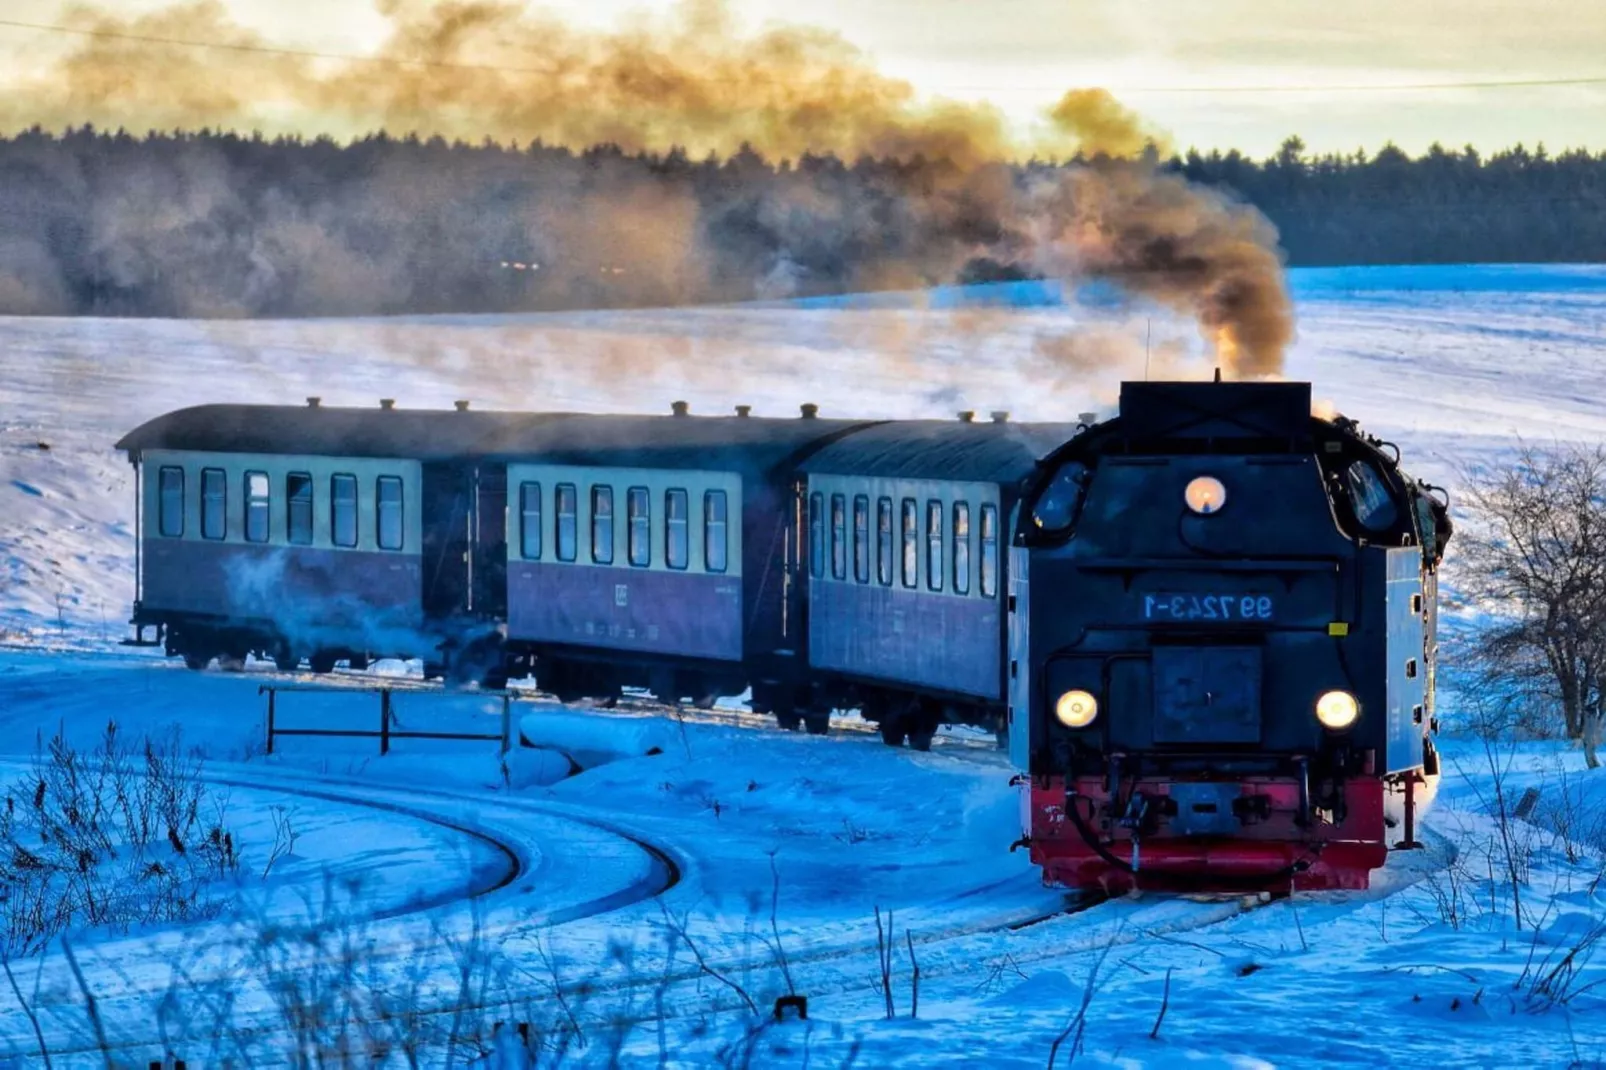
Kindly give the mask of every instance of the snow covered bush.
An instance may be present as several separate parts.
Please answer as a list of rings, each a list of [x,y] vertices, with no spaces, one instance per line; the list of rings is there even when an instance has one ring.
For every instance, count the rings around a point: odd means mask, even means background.
[[[8,788],[0,815],[0,956],[13,957],[36,952],[62,931],[88,926],[122,929],[141,924],[190,920],[215,914],[221,901],[211,893],[218,882],[239,870],[234,836],[223,822],[221,806],[200,778],[201,759],[184,748],[178,731],[131,746],[121,738],[116,724],[109,721],[93,752],[81,753],[59,733],[37,747],[30,774]]]

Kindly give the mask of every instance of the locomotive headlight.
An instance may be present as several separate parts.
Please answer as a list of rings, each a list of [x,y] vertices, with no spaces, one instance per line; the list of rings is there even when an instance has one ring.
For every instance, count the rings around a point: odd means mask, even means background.
[[[1219,479],[1209,476],[1199,476],[1188,482],[1185,491],[1185,501],[1189,509],[1198,515],[1209,515],[1219,511],[1225,503],[1227,495],[1225,486]]]
[[[1085,728],[1094,721],[1098,712],[1098,704],[1096,699],[1089,691],[1077,689],[1064,692],[1058,699],[1055,706],[1056,717],[1065,726],[1071,728]]]
[[[1318,720],[1326,728],[1338,730],[1350,727],[1358,717],[1358,705],[1354,696],[1347,692],[1339,690],[1325,692],[1316,702],[1315,713]]]

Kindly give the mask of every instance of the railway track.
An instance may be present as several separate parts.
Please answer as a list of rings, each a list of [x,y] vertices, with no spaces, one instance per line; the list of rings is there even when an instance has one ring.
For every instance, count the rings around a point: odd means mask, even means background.
[[[251,952],[252,943],[270,936],[295,941],[302,929],[338,941],[340,931],[355,932],[368,943],[367,967],[406,966],[415,949],[407,940],[445,921],[450,928],[455,908],[474,908],[476,921],[498,909],[517,918],[482,935],[499,937],[593,917],[663,893],[683,880],[684,860],[677,852],[603,821],[531,803],[511,810],[483,797],[230,768],[204,770],[201,778],[211,785],[348,806],[408,818],[473,841],[498,861],[493,867],[468,867],[460,884],[375,910],[346,912],[297,924],[231,919],[148,934],[140,938],[148,963],[130,962],[131,941],[86,943],[76,954],[88,979],[80,984],[73,972],[80,968],[51,953],[41,965],[41,992],[54,994],[31,1006],[41,1019],[51,1055],[58,1059],[102,1053],[80,996],[84,983],[95,992],[111,1052],[143,1054],[167,1049],[162,1029],[152,1025],[152,1010],[171,998],[172,974],[148,965],[174,966],[173,960],[193,952],[197,959],[184,981],[195,992],[230,989]],[[616,856],[639,855],[639,863],[628,879],[610,886],[576,889],[576,876],[592,873],[592,853],[611,844]],[[19,1017],[11,1017],[0,1052],[38,1053],[37,1041]],[[247,1025],[234,1029],[235,1035],[270,1040],[278,1026]],[[28,773],[31,762],[0,756],[0,773]],[[561,853],[570,846],[585,856],[566,864]],[[557,891],[556,902],[541,903],[542,888]],[[534,902],[498,902],[513,894],[527,899],[534,893]],[[469,806],[491,814],[472,819],[464,815]],[[390,936],[390,946],[371,943],[376,933]],[[420,927],[408,930],[394,928],[410,919]],[[322,947],[319,936],[307,948]]]

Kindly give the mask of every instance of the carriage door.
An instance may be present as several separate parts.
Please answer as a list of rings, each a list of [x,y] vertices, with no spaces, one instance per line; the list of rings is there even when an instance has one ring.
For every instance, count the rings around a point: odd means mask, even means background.
[[[425,616],[435,619],[447,618],[468,610],[470,602],[471,541],[473,470],[464,466],[451,464],[425,464],[422,469],[422,597]]]
[[[507,607],[507,477],[505,464],[487,464],[476,467],[474,477],[474,501],[471,536],[473,548],[470,564],[470,610],[482,618],[505,619]]]

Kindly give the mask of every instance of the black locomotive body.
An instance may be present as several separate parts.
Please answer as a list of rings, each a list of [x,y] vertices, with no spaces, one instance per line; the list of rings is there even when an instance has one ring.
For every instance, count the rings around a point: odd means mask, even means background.
[[[1392,842],[1407,838],[1438,773],[1432,742],[1436,570],[1450,531],[1444,504],[1400,469],[1397,456],[1346,421],[1313,417],[1308,383],[1126,383],[1118,417],[1084,431],[1045,461],[1018,528],[1012,584],[1012,743],[1029,785],[1029,849],[1049,880],[1077,886],[1248,884],[1260,887],[1363,887]]]

